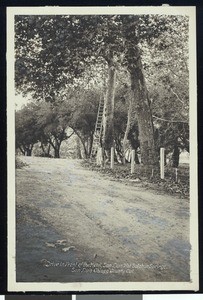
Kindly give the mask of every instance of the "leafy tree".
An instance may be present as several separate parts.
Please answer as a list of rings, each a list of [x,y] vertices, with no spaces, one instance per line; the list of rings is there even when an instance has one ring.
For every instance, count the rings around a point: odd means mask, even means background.
[[[33,147],[36,142],[38,141],[39,135],[38,127],[36,121],[36,109],[35,104],[31,103],[26,106],[24,106],[21,110],[17,111],[15,115],[16,141],[16,149],[20,149],[23,155],[30,156],[31,156]]]
[[[149,98],[152,105],[154,124],[156,131],[156,148],[165,147],[167,153],[173,152],[177,154],[173,155],[174,161],[173,165],[178,165],[179,155],[181,149],[189,150],[189,88],[188,51],[189,50],[188,43],[188,18],[183,16],[170,16],[166,18],[166,29],[157,37],[151,39],[150,45],[144,41],[141,46],[142,52],[142,59],[144,63],[144,72],[149,92]]]
[[[54,157],[56,158],[60,158],[60,151],[61,143],[69,138],[73,135],[73,132],[69,134],[67,132],[71,118],[71,112],[69,111],[64,110],[64,106],[59,103],[56,102],[53,104],[49,102],[43,102],[38,105],[37,118],[37,125],[39,126],[41,134],[40,139],[42,143],[49,144],[53,147],[54,151]]]
[[[95,127],[95,124],[97,116],[98,105],[100,96],[98,92],[99,91],[97,91],[93,89],[89,90],[85,89],[87,90],[82,90],[81,89],[79,98],[82,100],[78,102],[78,98],[72,99],[72,103],[76,102],[75,103],[75,108],[76,108],[73,114],[73,117],[70,125],[79,138],[84,150],[85,157],[88,158],[90,157],[92,149],[93,139]]]

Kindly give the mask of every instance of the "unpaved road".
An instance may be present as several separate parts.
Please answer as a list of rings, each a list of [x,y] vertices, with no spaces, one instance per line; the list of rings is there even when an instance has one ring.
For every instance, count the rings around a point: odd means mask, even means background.
[[[17,222],[17,281],[26,282],[51,282],[132,281],[190,281],[189,206],[188,200],[166,195],[160,195],[155,192],[143,189],[139,184],[129,185],[110,179],[92,171],[82,168],[79,162],[74,160],[26,157],[22,159],[30,165],[17,171],[16,178]]]

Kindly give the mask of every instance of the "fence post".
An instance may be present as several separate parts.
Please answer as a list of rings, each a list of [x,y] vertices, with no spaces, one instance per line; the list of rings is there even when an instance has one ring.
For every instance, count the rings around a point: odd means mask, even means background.
[[[178,168],[175,168],[175,182],[178,183]]]
[[[132,150],[131,153],[131,173],[132,175],[135,171],[135,150]]]
[[[164,148],[160,148],[160,178],[163,179],[164,179],[164,155],[165,149]]]
[[[111,147],[111,169],[114,169],[114,147]]]

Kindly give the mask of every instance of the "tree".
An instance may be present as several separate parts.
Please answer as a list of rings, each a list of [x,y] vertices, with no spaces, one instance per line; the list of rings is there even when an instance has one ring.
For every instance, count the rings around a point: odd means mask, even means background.
[[[31,156],[33,147],[36,142],[37,142],[39,137],[39,133],[36,121],[36,106],[32,103],[31,103],[26,106],[24,106],[21,110],[17,111],[15,115],[16,141],[16,149],[20,149],[23,155],[30,156]]]
[[[97,111],[100,95],[99,96],[99,91],[95,90],[92,88],[91,90],[87,89],[81,89],[80,92],[80,97],[78,94],[76,98],[71,99],[72,105],[74,102],[75,109],[73,113],[73,116],[70,125],[71,129],[72,128],[79,138],[84,150],[85,158],[89,158],[91,154],[92,148],[95,125],[97,115]],[[80,101],[77,100],[80,99]]]
[[[155,148],[154,136],[154,132],[151,108],[143,69],[140,49],[139,44],[142,38],[146,38],[141,34],[140,28],[144,29],[147,23],[149,24],[147,28],[149,32],[149,27],[150,21],[149,17],[131,16],[123,17],[123,33],[125,40],[126,53],[125,58],[127,67],[130,74],[131,80],[131,88],[133,95],[133,104],[130,102],[129,110],[131,115],[133,105],[136,113],[136,118],[138,122],[139,131],[139,135],[141,154],[141,159],[143,164],[148,165],[155,165],[157,162],[157,158]],[[146,37],[149,38],[150,34],[146,31]],[[156,30],[152,34],[158,34]]]
[[[54,151],[54,158],[60,158],[60,151],[61,143],[69,138],[73,135],[73,131],[67,134],[67,132],[71,118],[71,110],[64,110],[65,106],[61,105],[60,106],[60,102],[56,102],[53,104],[49,102],[42,102],[38,105],[37,118],[37,124],[40,129],[41,134],[40,139],[42,143],[49,143],[53,147]]]
[[[188,18],[184,16],[170,16],[166,18],[166,29],[150,41],[150,46],[144,41],[141,46],[142,52],[142,59],[144,63],[144,72],[149,91],[149,99],[152,104],[152,108],[154,123],[156,134],[156,147],[158,151],[160,147],[165,147],[167,153],[176,153],[172,157],[177,161],[173,164],[176,165],[179,158],[180,150],[184,149],[189,151],[189,88],[188,51],[188,35],[189,29]]]

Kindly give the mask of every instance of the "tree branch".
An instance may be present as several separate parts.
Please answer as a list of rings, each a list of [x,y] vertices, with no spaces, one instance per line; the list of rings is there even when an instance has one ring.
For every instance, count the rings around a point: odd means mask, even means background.
[[[180,99],[179,95],[171,88],[170,88],[172,93],[173,93],[182,104],[184,104],[184,101]]]
[[[190,123],[185,121],[179,120],[169,120],[155,116],[154,114],[153,117],[159,120],[171,123],[183,123],[187,124]]]
[[[68,137],[67,135],[67,139],[68,139],[75,133],[73,129],[73,131]]]

